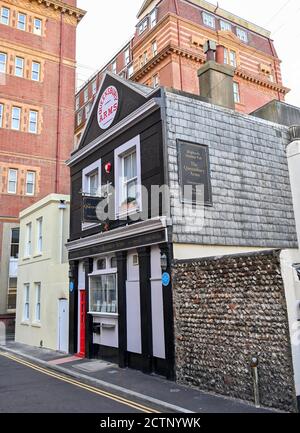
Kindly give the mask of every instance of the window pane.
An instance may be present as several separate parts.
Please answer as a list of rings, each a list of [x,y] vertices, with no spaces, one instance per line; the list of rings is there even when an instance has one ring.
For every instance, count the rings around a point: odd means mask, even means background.
[[[34,32],[35,34],[39,34],[39,35],[41,34],[42,22],[40,19],[35,18],[34,21]]]
[[[6,71],[6,65],[7,57],[6,53],[0,53],[0,72],[5,73]]]
[[[109,274],[90,278],[90,312],[117,313],[117,302],[116,279],[116,274]]]
[[[15,62],[15,75],[19,77],[23,77],[23,71],[24,63],[24,59],[19,57],[16,57]]]
[[[32,65],[32,80],[39,81],[40,75],[40,64],[36,62],[33,62]]]
[[[130,198],[131,198],[135,199],[137,195],[137,180],[133,180],[127,184],[127,199]]]
[[[1,23],[4,24],[8,25],[9,23],[9,18],[10,10],[8,8],[2,7],[1,10]]]
[[[29,132],[36,133],[37,131],[37,119],[38,113],[35,111],[30,111],[29,118]]]
[[[21,13],[18,13],[18,19],[17,28],[21,30],[25,30],[26,28],[26,15]]]
[[[0,104],[0,129],[3,125],[3,104]]]

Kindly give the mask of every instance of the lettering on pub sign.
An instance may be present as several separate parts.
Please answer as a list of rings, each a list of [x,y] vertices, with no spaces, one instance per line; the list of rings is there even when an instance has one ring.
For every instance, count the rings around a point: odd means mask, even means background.
[[[103,131],[109,128],[113,122],[116,116],[118,110],[119,104],[119,95],[117,89],[113,86],[109,86],[102,94],[99,101],[98,107],[97,116],[99,126]]]
[[[182,201],[194,204],[203,203],[203,195],[200,202],[199,198],[196,194],[196,186],[203,185],[204,200],[204,204],[208,205],[212,205],[212,194],[210,174],[209,155],[209,151],[208,146],[200,144],[177,140],[178,158],[181,192]],[[186,194],[185,187],[192,187],[192,196],[187,198]]]

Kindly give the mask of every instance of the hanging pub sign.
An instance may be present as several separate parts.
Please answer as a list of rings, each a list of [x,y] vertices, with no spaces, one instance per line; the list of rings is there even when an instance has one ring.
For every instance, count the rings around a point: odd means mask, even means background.
[[[97,212],[96,212],[98,204],[105,198],[101,197],[97,197],[83,196],[82,199],[82,218],[83,222],[88,223],[100,223],[100,222],[97,216]]]
[[[177,140],[177,141],[179,172],[181,189],[181,197],[183,202],[194,204],[199,204],[203,203],[207,205],[212,205],[212,194],[210,174],[209,155],[209,151],[208,146],[200,144]],[[201,197],[196,194],[196,187],[198,186],[203,187]],[[188,187],[192,187],[192,194],[187,196]]]
[[[118,110],[119,104],[119,95],[117,90],[115,86],[108,86],[102,94],[99,101],[97,113],[97,118],[99,126],[103,131],[109,128],[113,122],[116,116]]]

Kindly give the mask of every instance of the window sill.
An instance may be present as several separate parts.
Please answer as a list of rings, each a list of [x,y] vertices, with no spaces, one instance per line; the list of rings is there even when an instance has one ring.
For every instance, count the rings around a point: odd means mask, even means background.
[[[87,313],[93,316],[103,317],[110,318],[118,318],[118,313],[107,313],[101,312],[103,313],[99,312],[89,312]]]
[[[34,322],[30,325],[33,327],[37,328],[41,328],[42,326],[40,322]]]
[[[33,258],[38,258],[43,256],[43,253],[35,253],[37,254],[33,255]]]
[[[22,321],[20,324],[23,326],[30,326],[30,322],[28,321]]]
[[[131,208],[125,211],[120,211],[116,214],[116,218],[121,219],[122,217],[126,217],[126,216],[140,212],[140,207],[134,207],[136,208]]]
[[[31,259],[33,257],[29,256],[26,256],[22,258],[23,261],[27,261]]]

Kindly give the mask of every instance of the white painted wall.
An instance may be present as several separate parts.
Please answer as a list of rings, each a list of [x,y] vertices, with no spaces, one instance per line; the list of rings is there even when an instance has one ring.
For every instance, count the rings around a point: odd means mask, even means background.
[[[128,253],[127,260],[127,270],[126,293],[127,322],[127,351],[135,353],[140,354],[142,353],[141,336],[141,321],[140,298],[139,266],[133,266],[133,256],[137,254],[137,253],[134,249]]]
[[[101,335],[93,334],[93,343],[114,348],[118,348],[118,318],[116,317],[102,315],[100,316],[94,316],[93,323],[99,323],[101,326]]]
[[[162,278],[162,274],[160,262],[160,250],[158,246],[151,247],[151,289],[152,311],[152,328],[153,350],[153,356],[159,358],[165,359],[165,346],[164,323],[163,298]]]
[[[300,321],[298,320],[297,307],[298,303],[300,303],[300,283],[295,270],[292,265],[296,263],[300,263],[300,251],[296,249],[290,249],[281,251],[281,270],[284,283],[285,293],[287,305],[289,326],[290,332],[292,356],[293,361],[294,375],[297,396],[300,396]]]

